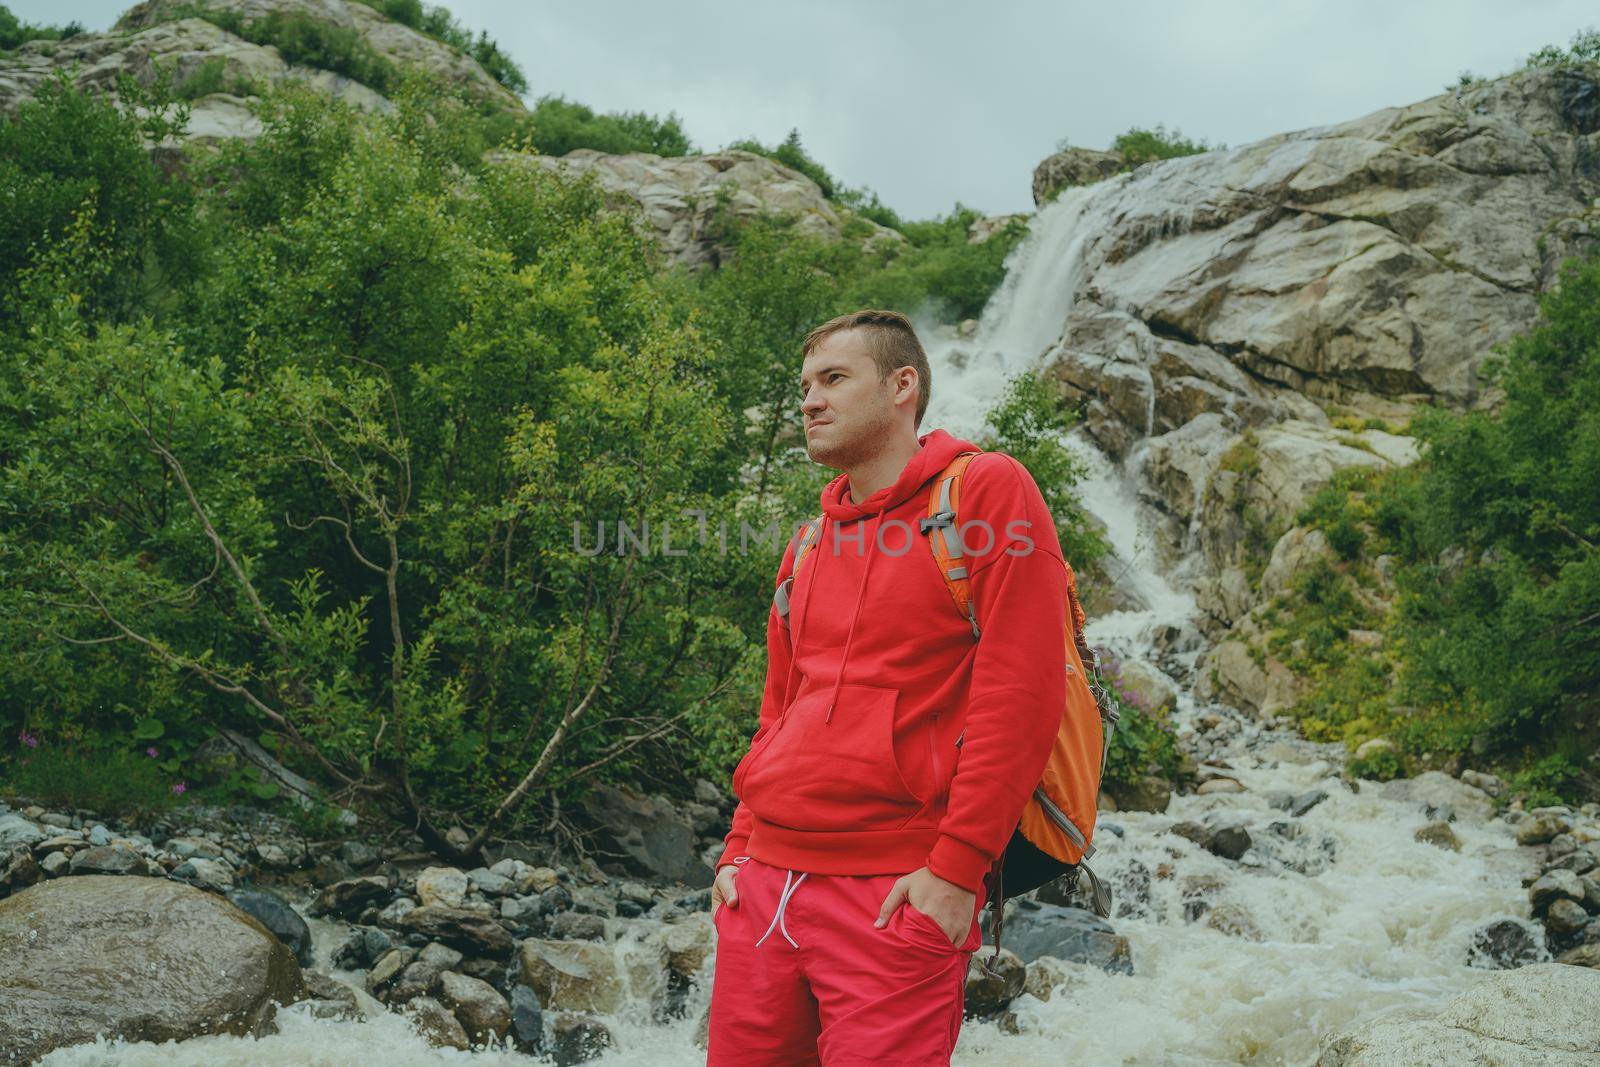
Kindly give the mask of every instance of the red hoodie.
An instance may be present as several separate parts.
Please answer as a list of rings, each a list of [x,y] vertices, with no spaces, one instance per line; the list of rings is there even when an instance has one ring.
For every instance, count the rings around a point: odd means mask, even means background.
[[[925,516],[933,478],[959,453],[977,446],[937,429],[925,435],[895,483],[854,504],[845,473],[822,489],[823,529],[791,591],[788,627],[772,607],[767,626],[768,667],[758,728],[732,779],[738,803],[718,867],[745,853],[771,865],[822,874],[905,874],[925,865],[937,876],[974,892],[1009,840],[1048,758],[1066,701],[1063,659],[1066,583],[1059,542],[1046,505],[1027,468],[1003,452],[982,453],[965,470],[956,507],[981,638],[956,608],[917,520]],[[778,573],[779,584],[792,569],[795,541],[791,538]]]

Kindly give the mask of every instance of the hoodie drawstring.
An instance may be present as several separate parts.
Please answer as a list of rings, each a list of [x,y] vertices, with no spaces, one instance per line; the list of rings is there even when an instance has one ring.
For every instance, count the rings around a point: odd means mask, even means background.
[[[867,588],[872,563],[876,556],[873,547],[878,526],[882,520],[881,512],[875,517],[877,522],[873,524],[873,532],[866,543],[867,559],[840,664],[824,720],[825,723],[831,722],[831,716],[848,661],[851,646]]]
[[[754,944],[759,947],[776,926],[794,948],[799,947],[787,930],[784,920],[784,913],[787,903],[806,877],[807,873],[800,873],[799,878],[795,879],[793,870],[787,870],[785,886],[782,892],[772,921],[766,931]]]

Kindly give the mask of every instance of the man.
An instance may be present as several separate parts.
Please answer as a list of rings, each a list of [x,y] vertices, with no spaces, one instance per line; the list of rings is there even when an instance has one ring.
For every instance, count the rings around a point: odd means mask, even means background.
[[[1002,452],[972,458],[960,484],[960,530],[981,637],[957,610],[920,528],[933,478],[959,453],[977,447],[942,430],[917,435],[932,385],[926,356],[908,319],[892,311],[865,310],[831,320],[811,331],[802,346],[801,409],[810,459],[843,472],[823,489],[821,534],[790,587],[787,618],[774,606],[767,619],[768,666],[758,728],[732,779],[739,801],[715,877],[711,903],[718,944],[710,1015],[709,1064],[948,1064],[961,1025],[966,971],[982,937],[976,915],[988,896],[986,877],[1003,851],[1041,774],[1061,720],[1066,685],[1062,668],[1066,586],[1054,521],[1027,469]],[[779,584],[792,573],[796,545],[792,538],[779,570]]]

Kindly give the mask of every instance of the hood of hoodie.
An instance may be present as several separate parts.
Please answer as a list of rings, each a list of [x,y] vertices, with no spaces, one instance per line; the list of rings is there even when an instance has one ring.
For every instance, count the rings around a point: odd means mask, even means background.
[[[875,492],[858,504],[850,499],[848,474],[842,473],[824,487],[820,498],[825,520],[817,549],[809,553],[805,562],[807,591],[805,607],[793,632],[794,645],[797,651],[806,631],[806,617],[809,613],[816,579],[830,552],[822,550],[833,536],[832,527],[858,520],[870,520],[862,533],[866,559],[824,719],[830,722],[840,687],[844,680],[874,561],[880,553],[877,549],[877,533],[884,513],[902,504],[923,490],[926,483],[941,471],[961,452],[978,450],[978,446],[939,428],[919,437],[920,449],[910,458],[894,483]],[[791,671],[790,684],[799,659],[797,654]]]
[[[969,441],[955,437],[943,429],[936,429],[919,437],[920,450],[911,457],[894,483],[880,489],[858,504],[851,500],[848,474],[842,473],[829,482],[822,490],[820,500],[823,512],[832,522],[845,522],[882,513],[902,503],[918,491],[922,485],[945,467],[961,452],[978,450],[978,446]]]

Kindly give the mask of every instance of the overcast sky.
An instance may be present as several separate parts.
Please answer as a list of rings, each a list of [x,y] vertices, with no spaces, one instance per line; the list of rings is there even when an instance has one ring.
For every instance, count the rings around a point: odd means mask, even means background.
[[[1543,44],[1567,44],[1575,31],[1600,23],[1600,7],[1580,0],[1223,0],[1083,2],[1076,0],[821,0],[811,3],[494,0],[449,0],[445,5],[471,30],[486,29],[526,70],[530,100],[555,92],[602,110],[676,111],[695,145],[707,150],[748,135],[775,144],[796,126],[808,151],[845,185],[870,187],[905,217],[923,217],[948,211],[957,200],[990,213],[1031,210],[1031,171],[1062,140],[1099,149],[1131,126],[1164,123],[1193,138],[1238,145],[1273,133],[1334,122],[1437,94],[1462,71],[1503,74]],[[0,0],[27,22],[78,21],[102,31],[132,4],[119,0]]]

